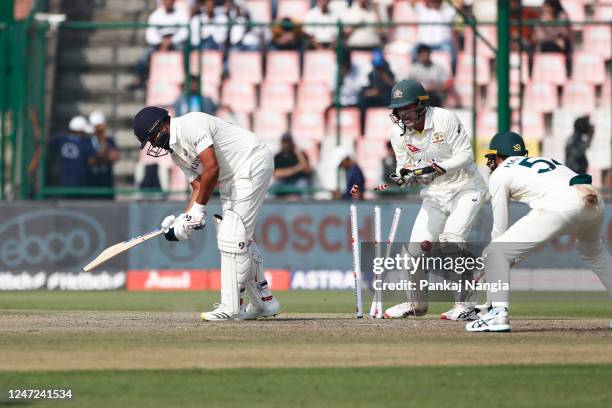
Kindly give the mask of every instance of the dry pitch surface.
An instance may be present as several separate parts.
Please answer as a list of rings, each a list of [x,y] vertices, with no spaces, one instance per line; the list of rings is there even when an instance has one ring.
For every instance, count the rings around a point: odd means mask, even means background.
[[[254,367],[325,367],[447,365],[539,364],[552,363],[612,363],[612,333],[608,328],[609,320],[597,319],[566,320],[536,319],[512,319],[513,333],[465,333],[462,324],[429,318],[378,321],[368,319],[358,320],[347,314],[287,314],[266,321],[212,323],[199,321],[197,312],[80,312],[16,311],[5,310],[0,313],[1,347],[0,371],[37,370],[217,368]]]

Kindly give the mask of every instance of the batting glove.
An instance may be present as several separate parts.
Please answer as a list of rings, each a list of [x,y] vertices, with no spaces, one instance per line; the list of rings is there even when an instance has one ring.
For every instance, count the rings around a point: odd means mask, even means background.
[[[201,229],[205,227],[206,221],[206,206],[194,202],[192,206],[189,210],[185,215],[189,225],[194,229]]]
[[[173,225],[172,231],[176,240],[180,241],[189,239],[190,234],[192,230],[192,226],[190,225],[191,217],[188,221],[187,214],[182,214],[178,217],[177,217]]]
[[[170,215],[166,217],[165,217],[162,222],[161,224],[161,228],[164,233],[164,234],[168,233],[173,226],[174,223],[176,218],[174,215]]]

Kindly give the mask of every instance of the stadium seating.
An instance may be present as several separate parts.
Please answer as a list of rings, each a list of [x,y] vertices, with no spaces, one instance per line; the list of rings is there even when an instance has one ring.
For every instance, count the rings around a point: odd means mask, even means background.
[[[357,139],[360,135],[360,114],[358,108],[340,108],[339,117],[339,128],[342,135],[350,139]],[[331,109],[327,111],[326,124],[326,130],[328,134],[335,134],[336,132],[338,121],[337,122],[338,117],[336,109]]]
[[[431,60],[435,63],[441,65],[450,76],[452,74],[451,63],[451,54],[445,51],[432,51],[431,56]]]
[[[307,82],[303,81],[299,83],[297,91],[297,107],[302,110],[317,111],[321,112],[332,103],[331,94],[332,91],[330,85],[316,82]]]
[[[193,51],[190,56],[190,74],[195,75],[201,73],[202,79],[209,83],[221,84],[221,77],[223,70],[223,56],[221,51],[217,50],[205,50],[203,51]]]
[[[269,23],[271,20],[271,6],[270,1],[266,0],[245,0],[247,9],[249,13],[252,20],[259,23]]]
[[[278,82],[294,84],[298,83],[300,79],[300,69],[299,56],[297,51],[272,51],[267,53],[266,74],[266,80],[270,82]]]
[[[292,114],[291,132],[295,139],[307,139],[319,141],[323,139],[325,132],[325,127],[323,113],[322,111],[306,110],[298,109]]]
[[[303,20],[304,16],[309,9],[310,8],[310,4],[309,0],[279,0],[278,3],[277,15],[277,19],[288,17],[298,20]]]
[[[605,63],[601,55],[592,53],[582,52],[576,52],[573,56],[573,79],[588,82],[592,84],[603,84],[606,78]]]
[[[558,106],[557,90],[555,85],[548,83],[531,81],[533,82],[528,83],[524,93],[524,103],[523,105],[534,111],[542,113],[543,112],[553,112]]]
[[[561,53],[539,53],[534,55],[532,80],[538,82],[545,82],[558,85],[563,85],[567,79],[565,61],[565,56]]]
[[[264,141],[279,141],[283,133],[288,130],[288,126],[287,115],[281,112],[266,107],[256,111],[253,116],[253,132]]]
[[[261,57],[261,53],[257,51],[242,51],[240,52],[231,52],[228,59],[230,75],[233,80],[247,84],[259,84],[262,80]]]
[[[457,66],[457,71],[455,79],[455,83],[464,82],[471,84],[472,80],[473,58],[472,54],[461,53],[458,55]],[[485,58],[479,55],[476,55],[476,82],[480,85],[485,85],[490,82],[491,78],[489,63]]]
[[[382,140],[388,140],[391,130],[395,125],[391,120],[390,115],[391,111],[386,108],[370,108],[366,111],[365,134],[365,139]]]
[[[372,188],[382,182],[382,160],[386,154],[385,141],[373,139],[362,139],[357,141],[356,159],[362,170],[366,179],[366,186]]]
[[[395,76],[396,80],[403,78],[407,78],[409,75],[410,68],[412,61],[412,57],[409,51],[405,50],[401,51],[402,52],[389,50],[390,51],[385,51],[385,58],[389,64],[391,69]]]
[[[253,84],[246,83],[232,78],[224,82],[222,90],[222,103],[230,106],[234,111],[244,113],[250,113],[254,111],[257,105],[255,87]]]
[[[584,1],[580,0],[561,0],[562,5],[569,17],[573,21],[584,21],[586,16],[585,11],[585,5]],[[576,31],[581,31],[582,27],[581,25],[573,25],[572,29]]]
[[[604,25],[597,25],[595,26],[586,26],[583,31],[583,51],[591,53],[596,53],[606,60],[612,58],[612,53],[610,49],[610,44],[612,40],[610,32],[610,28]]]
[[[330,50],[309,50],[304,53],[303,81],[311,83],[316,82],[326,84],[330,87],[333,82],[333,76],[335,72],[336,60],[336,55],[334,51]]]
[[[563,91],[562,104],[564,108],[573,110],[577,113],[588,113],[595,109],[596,102],[595,99],[595,93],[594,86],[586,82],[581,82],[573,81],[565,84]]]
[[[182,52],[178,51],[166,51],[164,52],[158,51],[153,53],[151,57],[149,81],[152,81],[153,83],[164,82],[176,84],[183,84],[185,77],[183,68],[183,63],[184,57]]]
[[[262,83],[260,91],[260,106],[265,109],[276,110],[280,112],[287,113],[293,111],[295,104],[295,95],[294,86],[290,84],[279,82],[270,82],[267,80]]]
[[[413,23],[418,21],[418,18],[414,9],[409,1],[400,0],[393,3],[393,21],[397,23]],[[415,25],[400,25],[392,30],[392,38],[394,41],[398,41],[410,43],[414,42],[417,36],[418,27]]]
[[[479,26],[477,29],[481,36],[485,38],[493,47],[497,47],[497,31],[496,27],[490,26]],[[495,52],[489,48],[481,38],[477,36],[477,45],[476,49],[478,55],[486,59],[491,59],[495,57]],[[469,27],[466,27],[463,31],[464,37],[464,53],[471,55],[472,53],[473,30]]]
[[[212,82],[213,83],[207,82],[206,78],[202,78],[200,85],[201,94],[210,98],[217,104],[220,100],[220,85],[216,83]]]
[[[543,116],[540,112],[536,112],[526,105],[524,105],[525,107],[522,112],[522,136],[529,139],[539,141],[543,139],[545,135],[545,129]],[[518,118],[519,110],[513,112],[513,123],[518,123]],[[513,127],[513,130],[518,131],[519,129]]]
[[[159,82],[148,81],[146,104],[150,106],[165,106],[172,105],[182,93],[181,85],[177,83],[157,81]]]

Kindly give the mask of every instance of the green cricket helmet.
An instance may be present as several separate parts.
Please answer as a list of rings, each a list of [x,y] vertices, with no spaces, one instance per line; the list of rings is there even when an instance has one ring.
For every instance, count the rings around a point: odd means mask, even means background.
[[[391,92],[391,101],[387,108],[392,110],[390,117],[394,123],[398,124],[402,130],[402,134],[408,129],[413,129],[416,125],[424,116],[429,102],[429,96],[423,86],[418,82],[414,80],[401,80],[394,85]],[[401,113],[397,110],[416,103],[416,110]]]
[[[494,158],[495,155],[506,156],[526,156],[528,153],[523,138],[517,133],[510,131],[505,131],[494,135],[489,144],[489,149],[485,155],[485,157],[489,159]]]

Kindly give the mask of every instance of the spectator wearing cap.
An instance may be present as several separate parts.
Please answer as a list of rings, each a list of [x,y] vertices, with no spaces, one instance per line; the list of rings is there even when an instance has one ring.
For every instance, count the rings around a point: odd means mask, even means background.
[[[69,130],[68,134],[56,137],[51,142],[52,164],[56,171],[57,185],[60,187],[83,187],[87,186],[87,161],[88,157],[94,154],[92,146],[89,140],[89,135],[93,130],[84,116],[75,116],[70,121],[68,126]],[[72,193],[67,196],[67,198],[76,197]]]
[[[360,167],[352,158],[348,150],[345,146],[338,146],[334,151],[334,161],[336,165],[336,168],[343,170],[346,183],[345,188],[343,192],[337,191],[334,194],[334,198],[340,198],[344,200],[364,200],[365,182],[365,178],[363,172]]]
[[[188,36],[188,31],[186,27],[176,27],[182,25],[187,25],[189,22],[189,18],[186,12],[182,9],[175,6],[175,0],[163,0],[161,6],[156,9],[149,17],[147,23],[149,26],[145,32],[145,41],[148,47],[144,56],[138,61],[136,69],[138,77],[137,81],[130,85],[131,89],[142,87],[145,85],[148,74],[150,59],[153,52],[158,51],[162,51],[181,50]]]
[[[87,159],[87,185],[91,187],[104,188],[114,188],[113,165],[119,158],[119,153],[114,138],[108,136],[107,131],[107,125],[105,115],[100,111],[93,111],[89,117],[89,121],[94,131],[93,136],[89,139],[92,147],[92,153]],[[115,198],[113,193],[109,193],[104,195],[97,195],[97,197],[111,199]]]
[[[336,25],[339,17],[329,8],[330,0],[318,0],[313,8],[308,10],[304,18],[304,32],[309,36],[311,47],[317,49],[323,49],[330,48],[335,41],[338,33],[338,29]]]
[[[283,17],[281,20],[276,22],[272,28],[271,48],[277,50],[297,50],[302,54],[307,45],[308,40],[306,35],[304,33],[300,24],[288,17]]]
[[[276,196],[281,197],[296,197],[295,191],[289,191],[308,188],[311,184],[312,170],[308,157],[305,152],[298,150],[290,133],[285,133],[281,139],[281,151],[274,156],[274,171],[273,176],[275,181],[272,188]]]
[[[590,122],[590,118],[588,115],[577,118],[574,123],[574,130],[566,145],[566,157],[565,161],[566,166],[579,174],[586,173],[588,168],[588,161],[586,153],[587,149],[590,147],[594,134],[594,126]]]
[[[438,51],[445,51],[449,53],[451,57],[451,66],[454,74],[456,67],[456,56],[455,37],[452,25],[456,16],[455,10],[449,5],[442,2],[442,0],[425,0],[424,4],[415,0],[410,0],[414,7],[419,23],[431,23],[418,25],[417,44],[413,50],[413,61],[417,61],[417,56],[418,46],[422,44],[427,45],[433,50]]]
[[[391,91],[395,83],[395,77],[388,63],[385,59],[382,50],[378,49],[374,49],[372,55],[372,70],[368,75],[368,85],[362,88],[358,105],[360,109],[361,117],[361,132],[363,135],[365,128],[365,119],[367,109],[371,107],[386,107],[390,102]]]
[[[426,45],[422,44],[417,47],[417,62],[413,64],[410,71],[409,78],[417,81],[421,83],[428,93],[430,97],[430,106],[439,107],[443,107],[448,94],[454,92],[454,83],[449,73],[440,65],[432,61],[431,56],[432,48]]]

